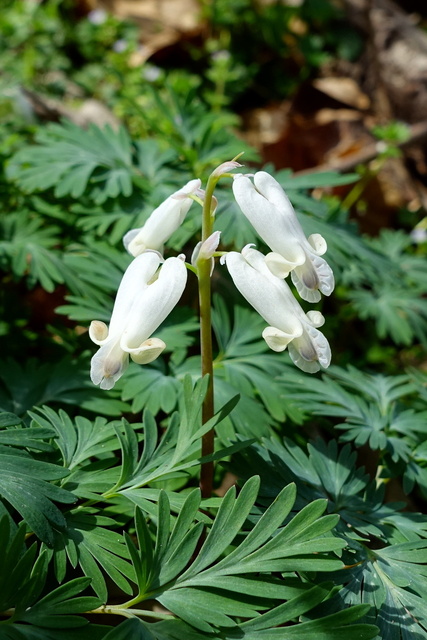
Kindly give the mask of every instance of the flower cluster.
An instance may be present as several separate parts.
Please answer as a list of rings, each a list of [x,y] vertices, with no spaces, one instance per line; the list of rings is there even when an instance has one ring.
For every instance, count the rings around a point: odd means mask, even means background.
[[[326,240],[318,234],[313,234],[307,239],[288,198],[279,183],[268,173],[261,171],[253,175],[253,183],[247,175],[234,176],[233,191],[237,203],[256,231],[272,251],[265,256],[247,245],[241,253],[229,252],[223,259],[238,290],[270,326],[263,331],[263,337],[273,351],[284,351],[287,347],[293,363],[304,371],[313,373],[330,365],[331,354],[328,341],[318,329],[325,322],[322,314],[317,311],[304,312],[284,279],[289,273],[300,296],[306,301],[315,302],[320,300],[321,294],[330,295],[334,288],[334,278],[332,270],[322,256],[327,250]]]
[[[150,337],[170,313],[181,297],[187,281],[187,271],[184,254],[164,260],[162,256],[163,245],[181,224],[193,202],[190,196],[196,193],[200,186],[200,180],[193,180],[171,196],[156,209],[152,213],[142,228],[129,231],[123,238],[124,246],[134,258],[125,272],[117,293],[109,327],[99,321],[92,321],[89,331],[90,339],[101,347],[91,360],[91,378],[93,383],[104,389],[111,389],[129,365],[129,357],[139,364],[146,364],[156,359],[166,346],[163,340]]]
[[[233,190],[236,201],[258,234],[272,251],[265,256],[248,244],[241,252],[232,251],[224,254],[220,261],[226,265],[236,287],[268,324],[262,335],[269,347],[278,352],[288,349],[291,359],[301,370],[312,373],[329,366],[331,355],[328,341],[318,329],[325,322],[322,314],[316,310],[305,313],[295,298],[285,279],[289,274],[301,298],[310,302],[317,302],[323,294],[330,295],[335,285],[332,270],[322,256],[327,248],[325,240],[318,234],[306,237],[289,200],[278,182],[266,172],[261,171],[252,176],[234,175]],[[165,242],[180,227],[194,200],[202,201],[205,195],[199,180],[191,180],[181,189],[167,198],[149,217],[142,228],[129,231],[123,238],[125,248],[134,258],[125,273],[118,289],[109,327],[99,321],[92,322],[89,331],[90,338],[100,347],[92,359],[91,376],[92,382],[104,389],[111,389],[126,369],[130,358],[140,364],[146,364],[157,358],[166,346],[162,340],[151,336],[179,301],[186,285],[187,271],[184,254],[164,260],[162,255]],[[220,235],[217,230],[202,243],[197,244],[192,257],[192,264],[196,266],[199,260],[211,260],[213,270],[213,256],[219,243]],[[235,161],[220,166],[212,174],[216,180],[227,171],[241,166]]]

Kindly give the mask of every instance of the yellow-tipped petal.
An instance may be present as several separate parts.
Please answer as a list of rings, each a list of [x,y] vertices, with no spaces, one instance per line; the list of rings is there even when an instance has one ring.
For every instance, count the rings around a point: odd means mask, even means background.
[[[276,352],[281,352],[285,350],[289,343],[297,337],[301,335],[303,330],[301,325],[297,327],[295,333],[289,334],[279,329],[270,326],[265,328],[262,333],[262,336],[266,342],[270,349]]]
[[[276,276],[280,278],[286,278],[290,272],[299,265],[302,265],[305,261],[306,257],[299,245],[294,245],[293,251],[289,251],[286,258],[275,252],[268,253],[265,257],[265,261],[270,271]]]
[[[327,244],[325,239],[320,234],[316,233],[312,234],[308,237],[308,241],[315,251],[319,256],[323,255],[327,250]]]
[[[94,343],[100,345],[103,341],[107,339],[108,335],[108,327],[104,322],[100,321],[92,321],[89,328],[89,336]]]
[[[321,312],[312,310],[313,311],[308,311],[306,315],[313,327],[317,328],[323,326],[325,322],[325,319]]]
[[[155,338],[151,338],[147,340],[137,349],[130,351],[130,356],[133,361],[138,364],[147,364],[155,360],[162,352],[165,349],[166,345],[161,339]]]

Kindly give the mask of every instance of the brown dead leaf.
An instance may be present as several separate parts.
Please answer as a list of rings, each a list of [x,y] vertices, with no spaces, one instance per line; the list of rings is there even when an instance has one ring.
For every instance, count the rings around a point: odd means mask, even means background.
[[[134,66],[141,64],[147,60],[155,53],[180,41],[183,36],[197,35],[203,29],[200,17],[200,6],[197,0],[99,0],[98,6],[104,8],[118,17],[124,19],[132,20],[141,26],[140,39],[143,46],[132,58],[130,63]]]
[[[365,124],[363,113],[357,110],[344,108],[336,108],[337,101],[312,86],[305,86],[292,102],[287,101],[261,109],[255,109],[244,114],[244,136],[247,141],[258,148],[265,162],[273,162],[278,169],[288,167],[298,171],[319,165],[332,162],[337,158],[357,152],[364,146],[374,141]]]
[[[362,91],[354,79],[343,77],[326,77],[316,79],[312,82],[314,87],[328,96],[349,106],[359,110],[367,110],[370,106],[370,101],[368,96],[364,93]]]

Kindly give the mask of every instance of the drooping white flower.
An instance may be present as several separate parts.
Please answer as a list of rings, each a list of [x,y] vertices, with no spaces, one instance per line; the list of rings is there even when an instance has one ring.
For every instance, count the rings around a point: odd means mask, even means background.
[[[90,337],[100,348],[91,360],[91,380],[102,389],[111,389],[129,365],[129,357],[138,364],[147,364],[157,358],[166,346],[162,340],[150,337],[172,310],[179,300],[184,290],[187,278],[187,270],[184,263],[184,256],[168,258],[157,273],[162,258],[157,252],[147,251],[133,260],[127,269],[119,286],[109,326],[100,321],[91,322],[89,333]]]
[[[325,368],[329,366],[331,358],[331,353],[328,341],[318,329],[325,322],[321,312],[311,311],[306,314],[294,297],[289,287],[285,281],[272,274],[267,265],[263,254],[247,245],[241,253],[233,252],[228,253],[223,257],[234,283],[240,292],[270,326],[265,328],[262,335],[269,347],[275,351],[280,352],[288,348],[289,354],[294,364],[304,371],[313,373],[319,370],[321,366]]]
[[[307,239],[288,198],[279,183],[266,172],[260,171],[254,175],[253,183],[247,176],[241,174],[235,177],[233,184],[234,196],[242,211],[259,235],[272,250],[266,257],[266,263],[273,274],[284,279],[291,271],[292,280],[302,298],[310,302],[318,302],[321,297],[320,292],[327,296],[331,294],[334,288],[334,278],[333,273],[327,262],[321,257],[327,250],[326,240],[319,234],[313,234]]]
[[[133,256],[137,256],[148,249],[151,249],[162,253],[164,244],[179,227],[182,223],[193,202],[192,198],[187,196],[195,195],[202,183],[198,178],[190,181],[181,189],[174,193],[170,196],[152,212],[142,228],[134,229],[127,232],[123,238],[123,242],[126,249]]]

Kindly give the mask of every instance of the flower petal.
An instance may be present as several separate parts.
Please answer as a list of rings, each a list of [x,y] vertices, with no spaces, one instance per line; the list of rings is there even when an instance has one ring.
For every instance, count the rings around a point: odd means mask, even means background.
[[[299,245],[294,245],[294,255],[292,255],[291,251],[288,252],[286,258],[277,253],[273,252],[268,253],[265,258],[265,262],[272,273],[279,278],[286,278],[293,269],[305,262],[306,257]]]
[[[91,363],[91,371],[90,373],[92,382],[96,385],[100,385],[100,389],[108,390],[114,387],[115,382],[120,378],[127,367],[129,362],[129,356],[120,347],[119,340],[115,339],[109,341],[102,345],[92,358]]]
[[[212,258],[213,254],[217,249],[220,241],[221,231],[215,231],[201,244],[198,257],[202,259],[208,259]]]
[[[329,343],[325,337],[316,327],[323,325],[324,318],[320,312],[312,311],[306,315],[294,297],[286,282],[272,274],[265,262],[264,257],[261,253],[247,246],[240,254],[233,252],[226,254],[225,259],[228,269],[237,288],[258,313],[271,325],[264,330],[262,335],[270,348],[276,351],[283,351],[288,347],[291,358],[296,365],[304,371],[313,373],[319,370],[320,366],[325,367],[329,366],[331,358]]]
[[[265,264],[263,255],[258,251],[251,249],[247,249],[244,256],[236,252],[231,252],[226,255],[226,264],[234,283],[239,291],[270,326],[278,328],[287,335],[302,335],[302,325],[295,313],[295,305],[299,306],[286,282],[273,275]]]
[[[124,351],[130,352],[134,349],[139,349],[141,344],[146,341],[170,313],[179,300],[184,290],[187,279],[187,270],[182,257],[174,257],[166,260],[161,268],[157,279],[139,294],[136,298],[121,338],[121,346]]]
[[[94,384],[99,385],[103,389],[111,389],[127,368],[130,354],[133,360],[141,364],[153,361],[165,349],[165,344],[162,340],[150,337],[152,333],[171,311],[183,293],[187,278],[187,271],[184,263],[185,255],[166,260],[157,276],[157,269],[161,259],[158,253],[149,251],[135,258],[126,271],[119,288],[114,306],[109,333],[105,324],[97,321],[91,323],[90,336],[101,345],[91,362],[91,378]]]
[[[295,365],[305,372],[314,373],[318,371],[321,367],[326,368],[330,365],[331,357],[331,353],[329,343],[323,334],[314,327],[306,325],[304,335],[292,342],[289,346],[289,354]]]
[[[244,166],[236,161],[227,161],[218,166],[213,172],[212,175],[215,177],[220,178],[222,175],[227,173],[237,168]]]
[[[188,197],[197,192],[201,184],[200,179],[190,181],[181,189],[170,196],[153,211],[142,228],[132,230],[125,235],[123,239],[126,250],[133,255],[137,256],[148,249],[152,249],[162,252],[164,244],[179,227],[184,219],[193,202],[192,198]]]
[[[325,240],[320,234],[316,233],[312,234],[308,237],[308,241],[317,255],[322,256],[327,250],[327,244]]]
[[[92,341],[96,344],[100,345],[107,339],[109,331],[107,326],[104,322],[100,321],[92,321],[89,330],[89,336]]]
[[[161,339],[155,338],[150,338],[142,343],[139,348],[133,349],[128,349],[131,358],[135,363],[140,364],[147,364],[153,361],[162,353],[166,346],[166,345]]]
[[[232,187],[235,198],[240,208],[258,234],[272,250],[283,255],[285,254],[281,249],[281,244],[277,246],[277,236],[281,237],[285,235],[285,239],[290,236],[283,227],[283,219],[280,211],[261,194],[256,189],[254,185],[250,179],[244,175],[235,176]]]
[[[313,310],[309,311],[308,311],[306,315],[311,324],[316,328],[323,326],[325,322],[325,319],[321,312]]]
[[[262,333],[262,336],[271,350],[278,352],[281,352],[285,350],[289,343],[302,333],[302,327],[300,327],[300,331],[293,334],[289,334],[282,331],[274,327],[269,326],[264,329]]]
[[[304,264],[295,268],[291,273],[292,280],[301,298],[309,302],[318,302],[321,298],[319,291],[328,297],[332,292],[335,285],[334,276],[332,270],[326,261],[316,254],[312,254],[311,260],[307,260]]]
[[[124,235],[122,240],[124,245],[125,249],[130,253],[129,247],[130,243],[134,240],[141,230],[140,228],[136,228],[129,231]]]
[[[313,234],[307,239],[290,201],[279,183],[268,173],[261,171],[254,174],[254,183],[246,176],[236,176],[233,185],[234,195],[241,209],[259,235],[272,250],[273,255],[269,254],[266,262],[274,275],[284,277],[292,270],[292,279],[301,297],[307,301],[314,302],[320,300],[320,292],[329,296],[334,287],[333,273],[326,261],[320,257],[327,249],[326,240],[319,234]],[[282,256],[283,263],[275,255]]]
[[[148,284],[156,272],[162,259],[158,253],[154,252],[148,252],[139,256],[132,261],[126,271],[121,281],[116,297],[109,327],[109,335],[112,336],[122,332],[128,320],[134,302],[149,285]]]

